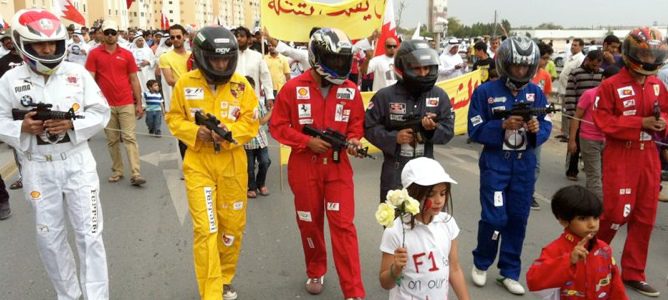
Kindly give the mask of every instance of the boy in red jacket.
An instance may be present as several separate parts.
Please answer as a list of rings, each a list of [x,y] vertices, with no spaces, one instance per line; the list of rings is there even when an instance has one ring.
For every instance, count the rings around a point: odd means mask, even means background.
[[[561,189],[554,195],[551,204],[553,213],[564,228],[564,233],[558,238],[542,249],[541,255],[530,268],[526,277],[529,290],[539,295],[544,299],[560,299],[564,300],[577,299],[628,299],[618,268],[612,255],[612,250],[608,244],[595,238],[599,228],[599,217],[603,210],[602,202],[591,192],[581,186],[573,185]]]

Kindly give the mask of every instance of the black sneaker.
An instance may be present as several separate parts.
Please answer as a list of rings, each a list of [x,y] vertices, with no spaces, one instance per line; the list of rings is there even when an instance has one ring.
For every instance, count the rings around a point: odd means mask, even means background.
[[[534,210],[540,210],[541,208],[539,204],[534,197],[533,199],[532,197],[531,209]]]
[[[8,206],[7,208],[4,208],[0,209],[0,220],[4,220],[9,218],[11,215],[11,210]]]
[[[646,282],[644,281],[624,281],[624,284],[638,292],[646,296],[652,297],[656,297],[660,296],[660,292],[658,291]]]

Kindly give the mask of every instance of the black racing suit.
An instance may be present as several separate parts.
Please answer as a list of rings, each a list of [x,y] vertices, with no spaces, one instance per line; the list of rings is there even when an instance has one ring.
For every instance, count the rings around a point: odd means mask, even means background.
[[[383,151],[384,158],[381,175],[380,192],[380,201],[383,202],[388,191],[397,188],[401,188],[401,172],[405,164],[411,159],[422,156],[433,158],[433,144],[445,144],[451,140],[454,134],[454,113],[447,93],[439,87],[435,86],[429,91],[423,93],[416,97],[407,91],[401,83],[396,84],[380,89],[372,98],[369,106],[366,111],[365,122],[365,138],[375,146]],[[433,118],[438,124],[435,130],[427,131],[420,125],[413,129],[419,131],[423,138],[423,143],[415,143],[415,148],[409,144],[401,145],[396,143],[397,133],[402,129],[404,120],[413,118],[422,119],[428,112],[437,115]]]

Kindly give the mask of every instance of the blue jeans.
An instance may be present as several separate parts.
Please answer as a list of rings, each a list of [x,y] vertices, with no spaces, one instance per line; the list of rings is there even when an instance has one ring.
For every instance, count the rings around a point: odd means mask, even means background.
[[[161,132],[161,124],[163,116],[163,115],[162,111],[146,111],[146,123],[148,127],[149,133],[154,134],[162,133]]]
[[[260,187],[264,187],[268,170],[271,163],[267,147],[262,148],[254,149],[245,149],[247,155],[248,165],[248,191],[256,191]],[[257,158],[258,164],[258,171],[256,176],[255,173],[255,162]]]

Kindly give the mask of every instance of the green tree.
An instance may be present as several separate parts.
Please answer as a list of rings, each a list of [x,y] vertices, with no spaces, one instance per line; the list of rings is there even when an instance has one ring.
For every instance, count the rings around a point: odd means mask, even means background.
[[[535,29],[552,30],[558,30],[563,29],[563,26],[554,24],[555,23],[548,22],[550,23],[543,23],[537,26]]]

